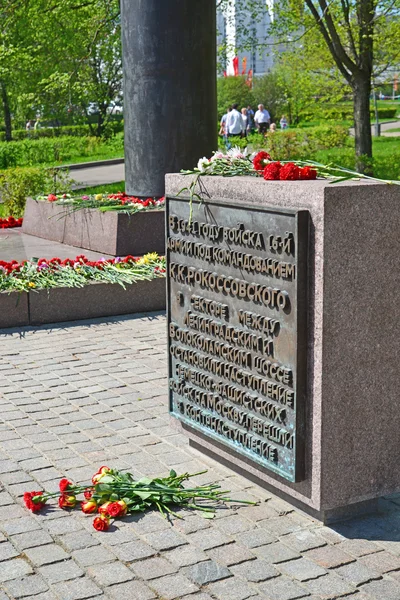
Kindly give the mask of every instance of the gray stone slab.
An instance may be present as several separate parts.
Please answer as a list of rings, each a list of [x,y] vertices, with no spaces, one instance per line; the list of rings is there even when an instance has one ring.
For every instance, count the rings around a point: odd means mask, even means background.
[[[150,281],[141,281],[123,288],[118,284],[105,284],[99,283],[87,285],[81,288],[56,288],[49,290],[41,290],[37,293],[30,295],[29,303],[31,324],[40,324],[128,314],[150,310],[162,310],[165,306],[165,279],[157,278]]]
[[[9,294],[5,292],[0,292],[0,328],[17,327],[29,325],[28,295],[25,291],[21,293],[17,292],[13,292]]]
[[[157,210],[138,212],[133,215],[122,214],[117,212],[102,212],[96,209],[71,210],[71,207],[58,205],[48,202],[29,199],[27,201],[22,229],[22,233],[72,246],[113,256],[140,255],[152,252],[165,253],[165,235],[164,210]]]

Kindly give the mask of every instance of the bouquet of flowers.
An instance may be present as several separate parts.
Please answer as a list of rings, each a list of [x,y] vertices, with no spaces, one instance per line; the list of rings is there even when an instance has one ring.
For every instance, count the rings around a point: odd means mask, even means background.
[[[93,476],[90,484],[79,486],[64,478],[59,481],[59,492],[52,493],[41,491],[24,492],[24,502],[27,508],[34,512],[38,512],[45,507],[48,500],[58,497],[58,506],[63,509],[72,509],[78,506],[77,496],[82,494],[84,499],[80,503],[81,510],[86,514],[97,514],[92,524],[97,531],[105,531],[109,528],[111,519],[121,518],[127,515],[152,509],[156,509],[165,517],[169,515],[181,518],[171,507],[183,507],[200,511],[207,517],[212,517],[215,512],[215,504],[223,502],[238,502],[248,504],[255,504],[251,502],[231,500],[227,495],[229,492],[221,490],[217,484],[194,487],[184,487],[184,483],[191,478],[206,472],[192,474],[186,473],[179,475],[171,469],[168,477],[146,478],[135,480],[131,473],[114,470],[106,466],[101,466]]]
[[[59,205],[65,205],[70,207],[72,211],[88,208],[95,208],[102,212],[115,211],[130,214],[145,210],[150,210],[163,208],[165,203],[165,197],[143,199],[128,195],[122,192],[107,194],[101,193],[90,195],[74,196],[65,193],[61,195],[51,194],[44,196],[38,196],[36,200],[43,201],[47,201]]]
[[[107,283],[117,283],[123,286],[143,280],[150,280],[157,277],[165,277],[165,257],[161,257],[156,253],[150,253],[142,257],[129,256],[122,258],[105,258],[95,261],[88,260],[84,255],[80,255],[73,259],[61,259],[57,257],[49,259],[42,258],[37,260],[19,262],[15,260],[9,261],[0,261],[0,291],[26,291],[52,288],[57,287],[80,287],[95,281]]]
[[[4,218],[0,218],[0,229],[6,229],[10,228],[21,227],[22,225],[23,220],[24,219],[20,218],[17,219],[12,216],[11,216]]]

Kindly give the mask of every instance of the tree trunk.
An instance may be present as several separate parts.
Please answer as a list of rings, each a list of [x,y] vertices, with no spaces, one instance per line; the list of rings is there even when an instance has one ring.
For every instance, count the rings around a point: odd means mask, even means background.
[[[369,76],[359,77],[352,82],[353,94],[354,121],[355,133],[355,141],[356,169],[361,173],[372,175],[372,140],[370,118],[370,104],[371,82]]]
[[[5,128],[5,141],[12,141],[12,130],[11,113],[9,101],[6,87],[4,82],[0,82],[1,94],[2,99],[4,116]]]

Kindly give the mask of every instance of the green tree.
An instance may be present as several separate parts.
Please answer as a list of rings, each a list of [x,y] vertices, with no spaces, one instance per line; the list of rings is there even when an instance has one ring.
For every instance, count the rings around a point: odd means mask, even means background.
[[[89,121],[93,134],[102,135],[110,118],[108,106],[122,95],[122,68],[120,30],[119,0],[4,0],[0,13],[0,92],[8,140],[11,136],[11,112],[20,125],[27,118],[32,118],[38,115],[64,122],[69,119]],[[97,121],[94,127],[90,107],[97,109]]]
[[[239,104],[239,111],[242,107],[246,107],[249,105],[254,105],[254,97],[251,89],[246,83],[246,76],[229,76],[227,77],[219,77],[217,81],[218,109],[219,119],[224,114],[229,106],[235,103]]]
[[[274,18],[270,28],[266,33],[268,37],[267,45],[288,42],[300,52],[308,45],[310,49],[314,48],[315,58],[322,46],[329,52],[330,59],[334,67],[340,73],[342,80],[352,91],[355,134],[355,147],[358,169],[362,172],[367,172],[370,168],[370,160],[372,156],[372,143],[370,121],[370,98],[374,77],[380,75],[393,65],[398,65],[400,53],[398,41],[400,33],[400,0],[329,0],[288,0],[288,2],[273,3]],[[243,14],[247,8],[256,19],[260,11],[269,9],[259,0],[242,0],[240,9]],[[229,15],[228,4],[232,5],[233,0],[219,0],[219,4]],[[321,68],[326,57],[324,52]]]

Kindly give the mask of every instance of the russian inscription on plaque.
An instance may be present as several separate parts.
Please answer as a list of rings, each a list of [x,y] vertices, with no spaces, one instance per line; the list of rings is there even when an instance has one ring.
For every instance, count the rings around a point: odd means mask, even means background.
[[[291,481],[300,481],[304,475],[304,461],[307,311],[306,304],[307,278],[308,212],[212,202],[194,203],[191,211],[188,199],[170,197],[167,201],[167,260],[170,412],[185,424],[210,439],[228,446],[231,450]]]

